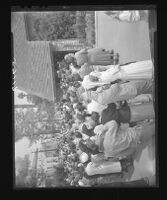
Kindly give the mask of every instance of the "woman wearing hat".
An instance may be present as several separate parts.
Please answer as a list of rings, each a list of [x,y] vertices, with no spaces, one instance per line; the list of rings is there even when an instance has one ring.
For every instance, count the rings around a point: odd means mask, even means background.
[[[107,70],[101,72],[97,71],[92,72],[88,75],[85,76],[83,82],[82,81],[82,86],[86,89],[90,89],[95,87],[100,86],[111,83],[118,80],[124,81],[141,80],[151,80],[153,77],[153,64],[151,60],[145,60],[147,61],[142,61],[124,65],[120,66],[121,65],[116,65],[111,67]]]
[[[78,73],[83,80],[85,76],[90,74],[91,72],[98,71],[100,72],[105,71],[115,66],[113,65],[109,65],[105,66],[99,65],[91,65],[87,63],[85,63],[85,64],[81,66],[81,67],[78,71]]]
[[[90,65],[103,65],[101,66],[109,65],[113,64],[113,60],[114,54],[113,56],[113,51],[111,52],[104,50],[106,49],[100,48],[85,48],[79,51],[74,54],[68,54],[65,56],[65,60],[68,62],[76,62],[77,64],[77,65],[81,66],[86,63],[88,63]]]
[[[99,87],[99,86],[94,89],[90,89],[92,88],[91,86],[90,88],[85,90],[85,91],[87,98],[95,101],[103,105],[109,104],[110,103],[114,103],[120,101],[128,100],[133,98],[141,94],[148,94],[152,93],[153,87],[153,81],[151,80],[138,80],[134,81],[131,81],[123,83],[120,82],[112,84],[104,85]],[[92,86],[95,87],[95,86],[93,83]],[[99,85],[98,82],[97,85]]]

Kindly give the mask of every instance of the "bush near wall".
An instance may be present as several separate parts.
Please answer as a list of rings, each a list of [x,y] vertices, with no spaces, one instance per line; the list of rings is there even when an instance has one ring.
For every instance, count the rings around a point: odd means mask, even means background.
[[[86,26],[85,30],[86,34],[87,45],[90,46],[92,46],[92,48],[95,44],[95,23],[94,12],[90,12],[85,15]]]

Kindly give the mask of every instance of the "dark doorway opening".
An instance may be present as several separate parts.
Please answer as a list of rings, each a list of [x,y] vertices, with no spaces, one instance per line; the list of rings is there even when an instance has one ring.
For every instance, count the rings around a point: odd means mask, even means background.
[[[53,51],[53,58],[54,70],[55,78],[56,82],[60,83],[60,78],[58,78],[57,71],[59,70],[58,66],[58,62],[61,62],[64,58],[65,55],[69,53],[74,53],[77,51]]]

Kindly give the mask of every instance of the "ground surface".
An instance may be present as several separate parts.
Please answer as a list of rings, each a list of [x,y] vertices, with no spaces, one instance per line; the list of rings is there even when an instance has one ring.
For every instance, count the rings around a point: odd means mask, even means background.
[[[96,12],[96,47],[102,47],[106,49],[113,49],[120,54],[120,62],[125,63],[133,61],[137,61],[149,59],[151,58],[149,32],[148,23],[143,21],[144,22],[131,23],[123,22],[119,22],[113,19],[106,15],[105,15],[103,11],[98,11],[100,12]],[[150,175],[155,174],[155,144],[154,137],[140,147],[136,153],[134,159],[134,166],[124,177],[125,181],[137,180]]]
[[[144,21],[133,23],[124,22],[120,22],[117,20],[115,20],[110,17],[106,15],[105,15],[103,11],[100,11],[96,12],[96,29],[97,33],[96,34],[97,38],[96,39],[96,44],[98,47],[102,47],[109,50],[113,49],[120,54],[120,62],[123,63],[134,61],[146,60],[151,58],[150,48],[149,37],[149,32],[148,23]]]

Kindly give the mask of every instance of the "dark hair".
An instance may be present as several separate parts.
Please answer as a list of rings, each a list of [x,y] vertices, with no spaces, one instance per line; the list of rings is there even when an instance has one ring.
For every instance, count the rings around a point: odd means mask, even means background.
[[[78,112],[76,116],[77,118],[78,119],[81,121],[85,121],[85,115],[79,113]]]
[[[81,102],[78,102],[76,106],[76,109],[80,111],[83,111],[87,108],[84,106],[83,105]]]
[[[82,138],[82,134],[79,132],[75,132],[74,135],[78,138]]]
[[[81,86],[81,83],[77,81],[75,83],[74,81],[74,85],[77,89],[78,88]]]
[[[87,154],[91,153],[91,149],[89,149],[81,140],[79,143],[79,149],[83,152],[87,153]]]
[[[96,146],[96,149],[89,148],[86,144],[84,144],[82,140],[79,142],[79,146],[80,150],[88,154],[97,154],[100,152],[98,150],[98,146]]]
[[[91,117],[91,114],[86,113],[85,116],[86,117]]]
[[[81,67],[82,66],[77,65],[76,60],[75,58],[73,63],[72,63],[74,68],[76,69],[80,69]]]
[[[91,114],[91,118],[96,122],[99,122],[99,117],[100,117],[98,113],[93,111]]]
[[[64,103],[68,101],[65,99],[60,100],[63,102],[61,103]]]
[[[93,132],[94,128],[90,129],[89,130],[85,124],[83,124],[82,128],[82,132],[90,137],[95,135],[94,130]]]

